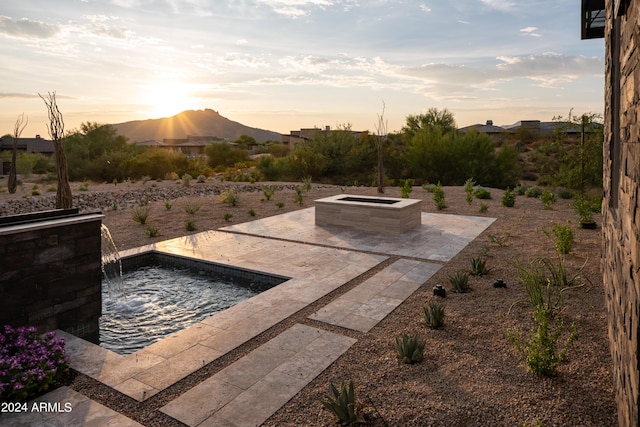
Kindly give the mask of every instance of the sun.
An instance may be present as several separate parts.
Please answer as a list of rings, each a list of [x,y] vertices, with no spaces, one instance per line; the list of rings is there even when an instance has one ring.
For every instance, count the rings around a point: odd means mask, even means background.
[[[143,93],[142,98],[143,104],[147,105],[147,110],[153,118],[160,118],[173,116],[183,111],[195,108],[196,100],[191,96],[189,85],[182,83],[165,80],[142,86]]]

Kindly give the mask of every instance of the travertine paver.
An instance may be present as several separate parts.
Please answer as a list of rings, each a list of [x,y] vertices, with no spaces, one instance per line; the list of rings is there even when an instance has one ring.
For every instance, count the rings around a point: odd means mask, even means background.
[[[190,426],[257,426],[261,424],[357,341],[355,339],[305,325],[297,324],[290,328],[161,408],[162,412]]]
[[[331,248],[319,247],[223,232],[209,231],[166,241],[129,251],[124,251],[124,255],[150,250],[276,274],[292,279],[178,332],[130,355],[122,356],[62,331],[57,332],[68,340],[66,347],[74,369],[100,381],[126,395],[141,402],[147,399],[268,329],[318,299],[385,260],[385,256],[373,255]]]
[[[380,234],[343,227],[329,226],[315,226],[315,208],[308,208],[246,223],[238,224],[223,228],[221,230],[332,246],[343,248],[439,261],[448,261],[496,220],[495,218],[429,213],[421,212],[422,225],[405,232],[392,235]]]
[[[24,413],[0,413],[0,425],[8,427],[33,427],[37,426],[58,427],[104,426],[117,427],[142,427],[140,424],[74,391],[67,387],[61,387],[27,403],[30,412]],[[32,410],[35,403],[41,412]]]
[[[309,318],[350,329],[367,332],[390,313],[436,272],[442,267],[438,264],[400,259],[314,313]]]

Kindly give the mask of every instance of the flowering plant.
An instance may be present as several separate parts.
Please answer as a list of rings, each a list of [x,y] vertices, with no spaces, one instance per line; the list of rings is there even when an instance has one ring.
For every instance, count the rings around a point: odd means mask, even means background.
[[[64,338],[56,339],[55,332],[49,332],[43,335],[38,334],[35,327],[22,327],[16,328],[6,325],[3,333],[0,331],[0,401],[25,401],[47,390],[60,379],[69,370],[69,359],[64,350]]]

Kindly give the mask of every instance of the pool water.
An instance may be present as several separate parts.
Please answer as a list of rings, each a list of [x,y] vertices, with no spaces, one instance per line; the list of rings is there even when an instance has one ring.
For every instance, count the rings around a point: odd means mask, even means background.
[[[153,343],[171,334],[194,324],[216,313],[258,294],[259,291],[235,284],[229,280],[195,272],[186,268],[152,265],[138,268],[132,271],[124,273],[122,278],[126,295],[110,295],[107,285],[102,288],[102,316],[100,320],[100,346],[124,355],[132,353]]]

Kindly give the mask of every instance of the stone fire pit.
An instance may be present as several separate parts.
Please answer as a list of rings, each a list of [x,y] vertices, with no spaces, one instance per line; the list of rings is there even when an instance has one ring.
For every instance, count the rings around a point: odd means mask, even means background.
[[[396,198],[361,196],[343,194],[315,200],[315,224],[319,226],[339,226],[386,234],[393,234],[405,232],[421,224],[421,200]]]

